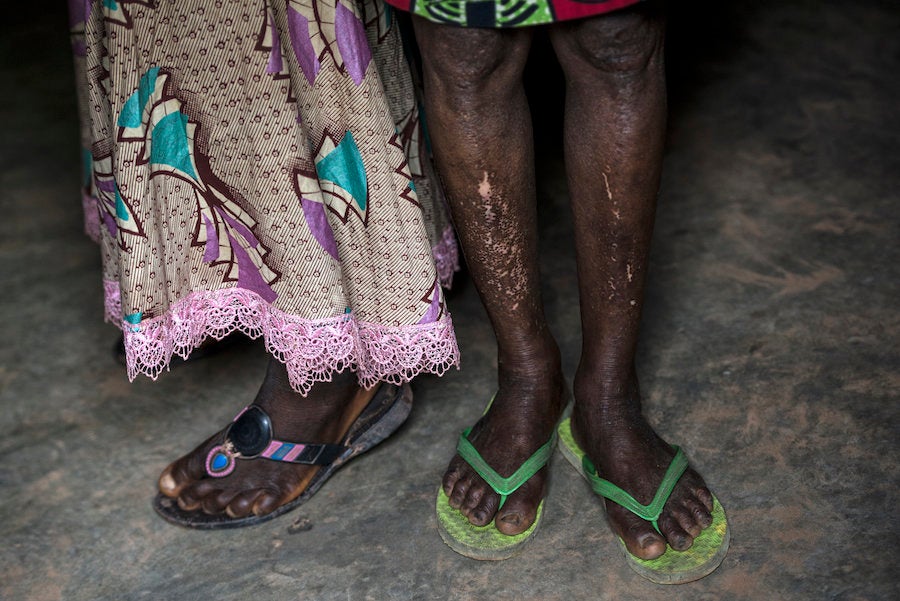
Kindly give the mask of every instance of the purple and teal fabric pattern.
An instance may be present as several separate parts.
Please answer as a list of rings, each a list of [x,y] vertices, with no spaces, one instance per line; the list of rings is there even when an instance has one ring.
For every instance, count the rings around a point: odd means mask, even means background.
[[[285,363],[295,389],[302,391],[350,366],[366,386],[382,381],[401,383],[421,372],[441,373],[458,362],[458,353],[440,282],[447,285],[457,264],[455,241],[425,141],[414,85],[390,12],[380,0],[249,0],[245,2],[70,0],[70,13],[82,130],[90,177],[85,186],[86,228],[101,246],[107,317],[124,329],[130,378],[142,373],[156,378],[175,353],[184,356],[210,336],[220,338],[235,330],[265,338],[267,350]]]
[[[347,74],[357,86],[361,84],[367,68],[373,58],[367,40],[365,28],[355,7],[355,3],[350,2],[349,7],[340,1],[333,3],[320,3],[315,0],[289,0],[287,9],[291,46],[301,68],[310,85],[314,84],[323,62],[328,61]]]
[[[110,23],[122,26],[128,28],[132,28],[133,22],[131,12],[133,6],[142,7],[153,8],[157,0],[102,0],[101,3],[105,20]]]
[[[117,119],[119,142],[139,142],[136,163],[149,165],[150,178],[169,177],[183,180],[194,192],[197,205],[197,220],[192,229],[195,233],[191,244],[204,247],[203,263],[225,265],[224,282],[237,282],[238,287],[254,291],[264,300],[271,302],[277,297],[271,286],[280,276],[265,264],[264,257],[268,253],[252,231],[257,225],[213,173],[204,157],[197,152],[195,141],[200,126],[182,112],[182,104],[171,91],[171,73],[154,66],[144,74],[137,89],[128,97]],[[117,188],[117,215],[128,220],[127,206]]]
[[[131,207],[122,195],[116,183],[112,167],[112,159],[110,155],[94,157],[93,164],[93,180],[96,202],[95,206],[100,213],[100,221],[105,227],[110,237],[115,238],[119,247],[126,251],[130,248],[128,240],[130,235],[146,239],[146,233]]]

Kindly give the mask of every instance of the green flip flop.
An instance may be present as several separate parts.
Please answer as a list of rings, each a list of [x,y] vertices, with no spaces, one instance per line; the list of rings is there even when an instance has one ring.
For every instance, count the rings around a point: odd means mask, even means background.
[[[724,510],[718,500],[713,496],[712,524],[694,539],[692,546],[685,551],[677,551],[670,547],[658,558],[651,560],[640,559],[628,552],[623,541],[619,539],[620,546],[631,568],[644,578],[659,584],[680,584],[697,580],[711,573],[721,564],[727,552],[730,541],[730,531]],[[676,453],[650,505],[643,505],[622,489],[599,476],[594,465],[575,441],[571,431],[570,421],[567,417],[558,427],[559,448],[568,461],[587,479],[595,493],[620,505],[649,522],[659,531],[657,521],[667,500],[679,479],[689,465],[682,449],[675,447]]]
[[[534,523],[524,532],[512,536],[501,533],[492,521],[484,526],[475,526],[458,510],[451,507],[443,487],[439,487],[436,505],[439,532],[443,541],[459,554],[478,560],[500,560],[509,558],[521,550],[522,546],[535,535],[542,519],[544,500],[539,504]],[[507,498],[543,467],[548,463],[556,442],[556,432],[509,477],[503,477],[490,467],[468,439],[471,428],[467,428],[459,437],[457,452],[500,497],[500,508]]]

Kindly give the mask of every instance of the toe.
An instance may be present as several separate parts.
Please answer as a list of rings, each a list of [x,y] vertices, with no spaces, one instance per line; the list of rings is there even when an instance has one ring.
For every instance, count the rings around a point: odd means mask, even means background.
[[[470,522],[476,526],[485,526],[491,522],[496,514],[499,504],[499,497],[495,494],[485,494],[478,505],[474,507],[467,516]]]
[[[226,505],[220,501],[220,498],[226,491],[216,490],[205,496],[200,501],[200,509],[205,513],[209,515],[216,515],[221,513]]]
[[[185,492],[190,492],[194,497],[199,498],[208,496],[212,494],[217,494],[222,491],[224,482],[226,479],[218,479],[208,478],[194,483],[185,488]]]
[[[465,501],[472,483],[470,478],[460,478],[455,483],[449,495],[449,505],[455,509],[460,509]]]
[[[196,493],[193,486],[189,486],[180,492],[177,498],[177,503],[180,508],[185,511],[193,511],[200,508],[203,496]]]
[[[173,465],[170,465],[162,472],[158,480],[158,488],[159,492],[168,497],[173,498],[177,498],[181,487],[173,475]]]
[[[684,551],[691,547],[693,542],[693,538],[681,525],[676,517],[671,513],[663,515],[658,522],[660,529],[671,547],[678,551]]]
[[[690,499],[685,502],[685,508],[690,514],[693,520],[699,527],[701,531],[709,527],[712,523],[713,519],[710,511],[698,500]]]
[[[713,497],[710,491],[705,487],[700,486],[694,490],[694,496],[700,501],[709,514],[713,511],[714,506]]]
[[[257,516],[261,516],[269,514],[284,504],[284,495],[275,491],[263,489],[253,504],[252,509],[252,513]]]
[[[690,509],[685,506],[679,506],[671,508],[670,512],[675,521],[689,536],[693,538],[697,536],[701,533],[702,529],[698,522],[695,519],[693,514]]]
[[[534,479],[527,482],[508,498],[507,502],[499,510],[495,519],[496,528],[504,534],[512,536],[525,531],[533,524],[536,518],[537,508],[543,496],[542,486],[537,485]]]
[[[607,506],[608,516],[613,529],[624,542],[628,551],[634,556],[647,560],[654,559],[662,555],[666,549],[666,540],[655,530],[651,524],[621,507],[610,502]]]
[[[455,461],[450,464],[450,465],[444,475],[442,481],[443,490],[448,497],[450,496],[456,484],[461,477],[461,471],[456,468]]]
[[[495,525],[500,532],[506,535],[513,536],[521,533],[528,529],[534,521],[534,514],[529,514],[527,510],[517,509],[507,509],[505,504],[503,508],[497,515],[495,519]]]
[[[473,473],[471,468],[459,455],[455,455],[449,464],[442,479],[442,485],[445,493],[448,497],[452,497],[453,493],[458,487],[462,486],[461,494],[465,495],[470,486]],[[464,496],[458,499],[460,504],[463,502]]]
[[[211,445],[212,437],[199,446],[190,453],[173,462],[163,470],[158,480],[158,488],[161,493],[172,498],[180,496],[185,487],[204,479],[208,478],[205,461],[207,452]]]
[[[225,489],[212,492],[204,497],[201,503],[201,509],[206,513],[211,515],[220,514],[227,511],[228,506],[240,491],[232,489]]]
[[[228,516],[235,519],[245,517],[251,514],[253,510],[255,502],[262,492],[257,489],[253,489],[241,492],[233,497],[224,510]]]
[[[180,492],[178,496],[178,504],[184,511],[191,511],[201,509],[208,513],[217,513],[221,511],[221,506],[218,510],[214,509],[215,505],[215,497],[222,492],[222,483],[217,479],[210,478],[185,485]],[[212,510],[210,511],[204,510],[204,502]]]
[[[196,475],[190,467],[191,460],[187,457],[183,457],[169,465],[161,474],[158,481],[158,487],[161,493],[172,498],[179,496],[186,486],[190,485],[205,476],[205,473]]]
[[[468,515],[483,501],[485,494],[485,489],[481,486],[471,486],[468,491],[460,509],[464,514]]]

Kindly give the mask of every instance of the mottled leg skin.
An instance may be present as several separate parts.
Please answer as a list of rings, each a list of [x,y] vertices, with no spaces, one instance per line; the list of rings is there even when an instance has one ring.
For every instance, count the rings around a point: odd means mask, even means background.
[[[498,344],[498,390],[490,409],[474,427],[470,439],[489,465],[503,476],[509,476],[550,437],[562,409],[564,387],[558,348],[547,327],[540,294],[536,239],[536,210],[531,120],[521,77],[533,34],[527,30],[466,29],[431,23],[414,16],[415,30],[422,54],[425,81],[426,109],[437,165],[443,181],[473,281],[490,318]],[[493,521],[500,532],[514,536],[532,525],[545,488],[546,467],[511,495],[498,511],[499,497],[458,455],[453,458],[442,480],[451,506],[460,510],[473,525],[485,525]]]
[[[158,486],[161,493],[176,500],[180,508],[187,511],[199,510],[211,515],[224,513],[233,518],[267,514],[298,497],[319,467],[289,464],[262,459],[237,461],[234,471],[226,477],[212,478],[206,473],[205,462],[209,449],[222,442],[223,430],[214,435],[191,452],[168,466],[159,477]],[[298,442],[339,442],[372,397],[376,389],[364,390],[359,387],[354,374],[349,371],[336,375],[332,382],[317,383],[305,398],[291,389],[284,365],[272,357],[269,363],[265,379],[253,402],[271,415],[275,439]]]
[[[662,160],[666,110],[663,52],[664,23],[656,5],[553,26],[549,35],[566,76],[565,158],[574,217],[584,347],[574,383],[573,434],[603,476],[645,504],[650,502],[674,454],[670,447],[657,435],[642,415],[640,394],[634,364],[644,286]],[[658,522],[665,539],[647,522],[607,500],[608,520],[632,554],[648,560],[662,555],[668,543],[677,550],[688,549],[700,531],[711,523],[711,496],[699,474],[689,469],[677,485]]]

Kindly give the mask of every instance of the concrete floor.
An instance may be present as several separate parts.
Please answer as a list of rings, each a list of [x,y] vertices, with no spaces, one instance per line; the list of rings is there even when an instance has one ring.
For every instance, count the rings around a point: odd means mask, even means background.
[[[415,381],[416,408],[400,434],[340,472],[307,505],[280,519],[252,529],[206,534],[166,525],[150,508],[156,476],[167,463],[221,425],[254,393],[266,360],[258,345],[241,346],[149,381],[128,382],[109,352],[118,334],[103,322],[97,251],[81,231],[76,114],[63,3],[11,12],[2,27],[0,186],[0,320],[0,597],[3,601],[164,599],[183,600],[593,599],[864,600],[898,600],[898,389],[900,385],[900,151],[900,11],[889,1],[786,1],[693,3],[671,22],[671,131],[639,361],[648,416],[664,435],[684,446],[728,511],[734,535],[730,552],[718,572],[697,583],[669,589],[644,582],[627,568],[586,484],[556,455],[543,530],[523,555],[501,563],[480,563],[458,556],[440,541],[433,513],[434,494],[459,430],[474,421],[493,388],[494,342],[471,285],[462,284],[450,302],[463,352],[462,370]],[[543,142],[540,191],[548,310],[571,375],[579,353],[578,317],[563,173],[552,135]]]

